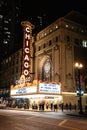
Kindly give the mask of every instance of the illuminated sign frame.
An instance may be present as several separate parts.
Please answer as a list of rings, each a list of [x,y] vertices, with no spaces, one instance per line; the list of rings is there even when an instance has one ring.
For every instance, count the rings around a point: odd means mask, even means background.
[[[61,92],[61,85],[57,84],[54,84],[50,83],[52,84],[44,83],[40,83],[39,86],[39,92],[42,93],[40,92],[45,93],[51,93],[60,94]]]

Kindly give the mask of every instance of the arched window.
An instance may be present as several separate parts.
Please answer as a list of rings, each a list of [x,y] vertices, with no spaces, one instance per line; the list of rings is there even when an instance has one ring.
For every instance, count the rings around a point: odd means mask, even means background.
[[[42,80],[45,81],[51,81],[51,74],[52,76],[51,71],[51,67],[52,69],[50,61],[48,58],[43,65],[42,72]]]

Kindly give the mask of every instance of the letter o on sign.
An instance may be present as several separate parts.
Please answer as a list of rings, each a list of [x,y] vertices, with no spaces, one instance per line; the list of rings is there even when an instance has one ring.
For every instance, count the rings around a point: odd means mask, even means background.
[[[27,76],[29,74],[28,70],[24,70],[24,75]]]
[[[28,68],[29,66],[28,62],[25,62],[24,65],[25,68]]]

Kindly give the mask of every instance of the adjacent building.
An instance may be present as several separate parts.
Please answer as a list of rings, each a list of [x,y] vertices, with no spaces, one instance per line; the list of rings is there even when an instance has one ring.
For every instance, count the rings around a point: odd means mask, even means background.
[[[16,1],[14,0],[1,0],[0,3],[0,51],[1,49],[0,54],[0,61],[5,57],[9,56],[11,54],[17,50],[18,48],[22,47],[22,40],[20,39],[21,37],[21,24],[20,26],[21,20],[21,0]]]

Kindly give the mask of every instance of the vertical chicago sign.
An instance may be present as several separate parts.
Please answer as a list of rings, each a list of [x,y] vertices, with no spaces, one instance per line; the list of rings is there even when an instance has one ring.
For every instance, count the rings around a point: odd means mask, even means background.
[[[22,73],[25,77],[26,82],[27,81],[30,81],[31,79],[30,73],[31,69],[31,52],[32,38],[32,32],[33,26],[30,22],[26,21],[22,21],[21,24],[23,28],[23,60],[22,69]]]

